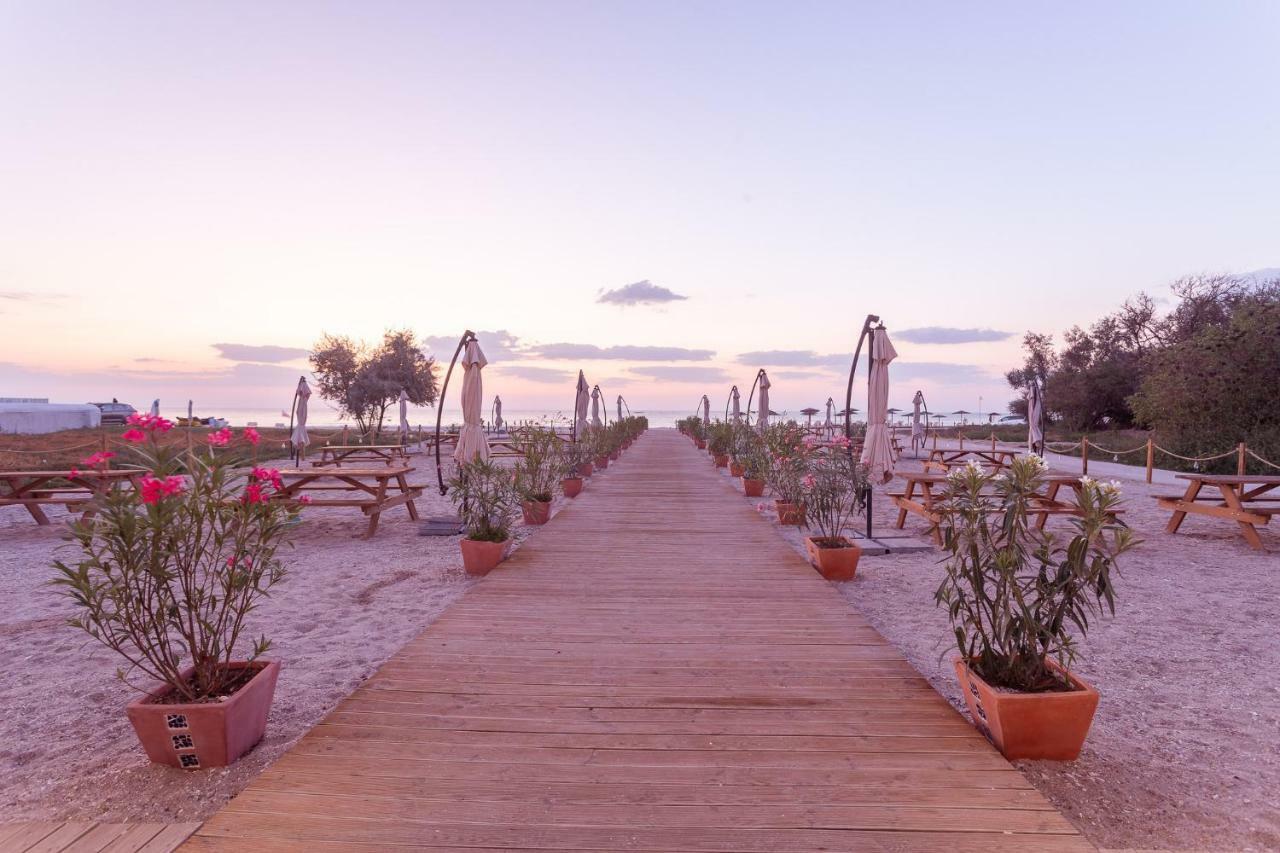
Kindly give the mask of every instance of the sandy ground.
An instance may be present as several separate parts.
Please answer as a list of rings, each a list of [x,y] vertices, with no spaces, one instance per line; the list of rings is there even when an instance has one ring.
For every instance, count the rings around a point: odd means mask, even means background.
[[[1192,516],[1175,536],[1163,532],[1169,516],[1149,495],[1182,492],[1182,487],[1144,484],[1142,471],[1094,463],[1091,475],[1125,478],[1126,520],[1144,542],[1122,560],[1116,616],[1095,625],[1084,646],[1078,672],[1101,691],[1102,700],[1082,756],[1074,763],[1018,762],[1020,770],[1094,842],[1102,848],[1224,850],[1280,850],[1280,568],[1280,535],[1273,529],[1262,533],[1267,553],[1252,551],[1231,525]],[[950,702],[967,714],[951,665],[947,615],[932,603],[941,575],[939,550],[917,553],[864,558],[854,581],[837,585],[844,595]],[[875,530],[889,530],[897,514],[886,499],[873,500]],[[795,527],[778,528],[802,555],[802,533]],[[905,528],[924,537],[926,524],[913,514]],[[1062,458],[1062,470],[1078,470],[1079,459]],[[1068,520],[1051,519],[1053,529],[1068,530]],[[777,521],[766,495],[766,515]],[[903,468],[920,464],[906,458]]]
[[[371,542],[355,538],[364,521],[354,510],[310,510],[286,557],[293,573],[257,616],[285,663],[265,742],[230,769],[191,773],[148,765],[121,710],[133,693],[114,680],[114,656],[62,625],[69,606],[45,585],[52,574],[48,563],[65,534],[56,526],[39,528],[20,509],[0,509],[0,627],[7,665],[0,677],[0,819],[200,820],[216,810],[469,587],[453,538],[419,537],[402,510],[392,510]],[[1094,841],[1105,848],[1247,850],[1280,848],[1280,535],[1266,531],[1267,553],[1253,552],[1229,526],[1192,517],[1176,537],[1162,533],[1167,517],[1147,495],[1168,487],[1126,483],[1128,521],[1146,541],[1122,563],[1118,615],[1095,626],[1078,671],[1102,691],[1103,700],[1082,757],[1073,764],[1022,762],[1023,772]],[[946,618],[931,601],[939,579],[938,551],[865,558],[854,581],[839,585],[842,592],[956,707],[964,708],[949,667]],[[448,501],[430,490],[420,507],[426,515],[448,513]],[[884,499],[877,501],[877,527],[887,528],[893,515]],[[780,527],[784,536],[802,551],[799,531]],[[908,532],[924,533],[923,524],[910,520]],[[428,481],[425,464],[416,481]]]
[[[365,517],[352,508],[310,508],[282,556],[291,573],[254,616],[254,634],[260,629],[275,642],[270,656],[284,661],[264,741],[232,767],[193,773],[149,764],[122,710],[137,693],[115,680],[116,655],[64,623],[72,608],[47,583],[55,574],[49,562],[60,552],[72,560],[77,552],[64,543],[66,514],[57,507],[49,511],[54,525],[38,527],[22,508],[0,508],[0,637],[6,664],[0,675],[0,820],[198,821],[215,812],[469,587],[455,537],[422,537],[402,506],[386,512],[373,540],[354,538],[365,530]],[[417,503],[422,517],[453,514],[453,506],[432,486]],[[411,482],[434,482],[434,468],[419,458]],[[537,529],[516,525],[517,543]],[[560,496],[552,508],[556,513],[566,501]],[[590,499],[590,486],[577,500]]]

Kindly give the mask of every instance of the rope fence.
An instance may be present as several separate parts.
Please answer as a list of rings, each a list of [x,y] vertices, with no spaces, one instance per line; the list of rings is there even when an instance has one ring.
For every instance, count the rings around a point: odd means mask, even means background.
[[[1152,482],[1157,452],[1168,457],[1192,464],[1194,470],[1199,471],[1201,465],[1233,457],[1237,459],[1236,473],[1240,476],[1247,475],[1247,460],[1251,458],[1263,466],[1280,471],[1280,465],[1260,455],[1242,442],[1232,449],[1219,453],[1196,456],[1183,455],[1160,445],[1150,438],[1144,443],[1127,449],[1108,448],[1093,441],[1087,435],[1074,442],[1044,442],[1043,449],[1061,454],[1070,454],[1079,449],[1082,462],[1083,473],[1087,475],[1091,449],[1113,457],[1113,461],[1119,461],[1119,457],[1146,451],[1146,483]],[[994,432],[988,437],[994,451],[999,440]],[[958,433],[960,449],[964,449],[966,438],[963,433]],[[936,432],[931,436],[936,450],[938,436]]]

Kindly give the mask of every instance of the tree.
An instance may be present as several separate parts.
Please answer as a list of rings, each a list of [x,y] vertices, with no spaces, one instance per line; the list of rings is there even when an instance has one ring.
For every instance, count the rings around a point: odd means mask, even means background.
[[[1057,357],[1053,349],[1052,336],[1028,331],[1024,336],[1023,345],[1026,355],[1023,366],[1010,371],[1006,375],[1006,379],[1010,386],[1022,392],[1022,396],[1010,402],[1008,406],[1010,413],[1026,418],[1027,414],[1027,398],[1033,381],[1038,382],[1043,386],[1051,372],[1056,367]]]
[[[348,337],[325,334],[314,348],[311,360],[320,395],[338,406],[340,412],[355,419],[362,432],[380,435],[388,408],[398,402],[401,389],[406,392],[409,402],[415,405],[435,405],[438,394],[435,360],[420,351],[411,330],[386,331],[381,345],[371,349],[362,341],[355,341]]]

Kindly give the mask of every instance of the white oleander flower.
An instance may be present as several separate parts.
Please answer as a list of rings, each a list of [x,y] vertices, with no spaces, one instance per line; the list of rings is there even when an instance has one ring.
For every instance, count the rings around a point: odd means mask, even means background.
[[[1079,482],[1086,487],[1091,487],[1097,484],[1093,477],[1090,477],[1087,475],[1083,475],[1079,478]]]
[[[1122,487],[1120,481],[1113,479],[1100,485],[1100,489],[1104,492],[1110,495],[1119,496],[1122,494]]]

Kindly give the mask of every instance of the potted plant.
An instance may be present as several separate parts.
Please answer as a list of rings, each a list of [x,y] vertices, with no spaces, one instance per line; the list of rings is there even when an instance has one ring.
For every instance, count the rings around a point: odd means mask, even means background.
[[[562,441],[553,430],[537,427],[527,427],[513,439],[517,450],[522,454],[514,469],[515,485],[520,498],[524,523],[530,525],[544,525],[549,519],[554,486],[566,471],[562,449]]]
[[[780,524],[803,526],[805,519],[805,512],[802,480],[809,472],[810,454],[797,427],[784,423],[769,427],[764,436],[767,462],[766,480],[775,498],[775,504]]]
[[[865,467],[852,459],[851,454],[843,450],[835,449],[814,457],[811,469],[802,479],[805,511],[809,527],[817,529],[818,535],[804,538],[812,562],[826,580],[846,581],[854,579],[862,548],[841,534],[843,530],[865,507],[865,497],[868,485]]]
[[[197,451],[162,446],[156,437],[173,426],[163,418],[134,414],[124,438],[135,443],[136,462],[146,470],[135,490],[116,490],[95,501],[96,516],[71,525],[72,538],[80,553],[78,561],[55,561],[58,576],[53,582],[73,603],[76,613],[68,622],[129,661],[117,674],[127,685],[139,673],[157,681],[126,707],[127,715],[150,761],[188,769],[229,765],[262,740],[281,663],[261,658],[271,647],[267,637],[252,638],[248,616],[286,572],[276,555],[288,527],[297,520],[298,503],[273,499],[282,483],[275,469],[244,470],[241,443],[257,444],[258,434],[248,429],[238,438],[226,429],[211,434],[205,446]]]
[[[591,455],[595,469],[606,470],[609,464],[609,453],[607,437],[607,432],[602,428],[591,427],[587,430],[585,435],[586,443]]]
[[[585,455],[582,447],[578,443],[561,441],[561,453],[563,475],[561,483],[563,493],[566,498],[574,498],[581,493],[584,483],[583,467],[590,465],[585,460]]]
[[[726,423],[711,424],[708,430],[708,449],[717,468],[722,468],[728,466],[728,456],[731,444],[731,425]]]
[[[476,460],[459,466],[457,473],[450,483],[451,494],[464,523],[465,535],[459,542],[466,572],[476,575],[485,575],[503,560],[510,544],[510,530],[517,498],[514,479],[511,471],[487,460]]]
[[[762,497],[766,483],[765,479],[768,468],[768,457],[763,442],[752,432],[748,432],[739,438],[737,445],[737,459],[742,469],[742,482],[745,495],[749,497]]]
[[[1090,617],[1114,612],[1113,573],[1117,558],[1136,543],[1130,531],[1113,517],[1121,498],[1118,483],[1103,484],[1083,476],[1078,494],[1079,516],[1072,518],[1073,533],[1066,543],[1029,523],[1042,491],[1044,462],[1035,456],[1015,459],[1008,471],[996,474],[972,464],[952,471],[941,507],[946,572],[935,601],[947,607],[959,654],[954,666],[975,724],[1008,759],[1074,760],[1079,754],[1100,697],[1097,691],[1072,671],[1078,640],[1086,635]]]

